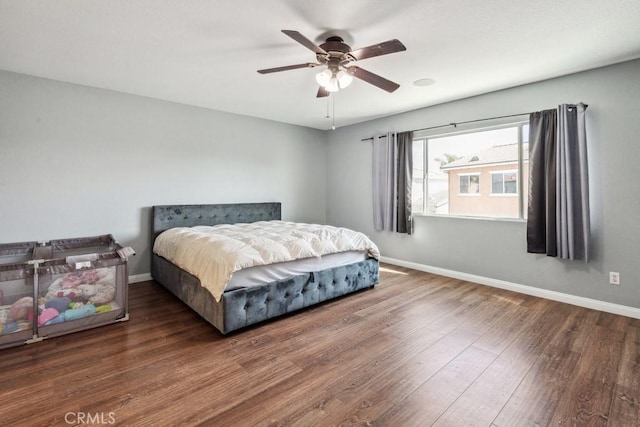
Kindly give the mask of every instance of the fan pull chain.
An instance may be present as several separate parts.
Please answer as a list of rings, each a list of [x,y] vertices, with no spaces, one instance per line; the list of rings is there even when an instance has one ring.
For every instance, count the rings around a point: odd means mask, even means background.
[[[330,96],[327,96],[326,109],[326,114],[325,118],[328,119],[330,118],[329,105],[329,100]]]
[[[332,94],[331,98],[333,98],[332,104],[333,104],[332,124],[332,130],[334,130],[336,129],[335,122],[335,96],[336,95]]]

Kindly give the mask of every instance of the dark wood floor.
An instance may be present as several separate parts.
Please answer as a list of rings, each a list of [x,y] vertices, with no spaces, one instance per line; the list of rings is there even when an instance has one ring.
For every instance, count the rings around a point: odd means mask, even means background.
[[[225,337],[153,281],[130,286],[130,321],[0,351],[0,426],[68,425],[89,420],[96,423],[137,426],[196,425],[234,426],[275,425],[321,426],[352,425],[395,426],[517,426],[578,425],[633,426],[640,424],[640,321],[392,266],[384,266],[378,287]]]

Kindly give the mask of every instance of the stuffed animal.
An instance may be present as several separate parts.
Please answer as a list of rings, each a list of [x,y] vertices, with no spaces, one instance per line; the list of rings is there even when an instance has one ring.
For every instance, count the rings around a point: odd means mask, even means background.
[[[55,318],[60,314],[55,308],[45,308],[40,314],[38,317],[38,325],[41,326],[45,324]]]
[[[112,288],[115,295],[115,280],[113,268],[99,268],[101,269],[75,271],[58,278],[48,288],[44,300],[48,300],[54,297],[62,298],[67,297],[76,302],[92,302],[96,304],[105,303],[112,300],[113,296],[109,297]],[[93,301],[89,301],[89,297],[94,297]]]
[[[88,301],[90,297],[94,296],[95,295],[97,291],[96,289],[96,285],[84,284],[77,286],[77,290],[84,300]]]
[[[108,304],[104,305],[96,306],[95,310],[97,314],[98,313],[103,313],[111,311],[111,306]]]
[[[69,299],[74,300],[79,294],[77,288],[73,288],[63,289],[62,286],[62,281],[59,279],[52,283],[49,287],[45,296],[45,301],[55,297],[60,298],[64,297],[68,297]]]
[[[113,300],[115,296],[115,287],[116,286],[98,283],[94,285],[79,285],[78,288],[83,298],[90,303],[97,305],[101,305],[106,304]]]
[[[9,311],[9,317],[14,321],[25,320],[29,320],[33,318],[33,297],[23,297],[14,302],[11,307]]]
[[[15,332],[20,329],[20,328],[17,322],[10,322],[8,323],[0,323],[0,334],[8,334],[14,332]]]
[[[58,313],[62,313],[69,308],[72,301],[69,297],[54,297],[49,299],[44,302],[44,308],[52,308],[57,309]]]
[[[80,308],[66,310],[63,314],[66,321],[79,319],[80,318],[89,316],[95,313],[95,307],[92,305],[86,305]]]
[[[97,282],[105,276],[105,269],[92,269],[90,270],[84,270],[72,272],[67,274],[63,277],[62,284],[62,288],[66,289],[70,288],[74,288],[82,284],[93,284]]]
[[[64,314],[61,314],[59,315],[51,320],[50,320],[45,323],[45,326],[53,325],[59,323],[65,322],[65,319]]]

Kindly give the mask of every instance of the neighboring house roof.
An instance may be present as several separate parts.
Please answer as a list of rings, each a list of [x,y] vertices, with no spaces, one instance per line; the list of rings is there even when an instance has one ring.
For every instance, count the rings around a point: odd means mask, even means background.
[[[504,164],[513,163],[518,161],[518,144],[510,144],[504,145],[495,146],[473,154],[465,156],[445,165],[441,166],[441,170],[448,170],[462,168],[466,168],[499,164]],[[528,145],[526,142],[523,146],[523,161],[528,161],[529,155]]]

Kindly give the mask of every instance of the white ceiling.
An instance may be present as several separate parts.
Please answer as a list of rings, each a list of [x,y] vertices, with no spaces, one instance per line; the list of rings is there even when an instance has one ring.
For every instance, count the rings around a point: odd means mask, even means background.
[[[313,53],[282,33],[281,29],[296,30],[320,45],[331,31],[341,35],[354,49],[397,38],[407,47],[407,51],[359,61],[358,65],[402,85],[391,95],[359,79],[335,96],[336,126],[341,126],[474,95],[576,72],[640,57],[640,0],[422,0],[320,0],[0,0],[0,69],[310,127],[329,130],[332,121],[326,118],[328,99],[316,99],[315,69],[301,69],[264,75],[255,72],[259,69],[316,61]],[[412,82],[424,77],[436,80],[434,86],[416,87]]]

